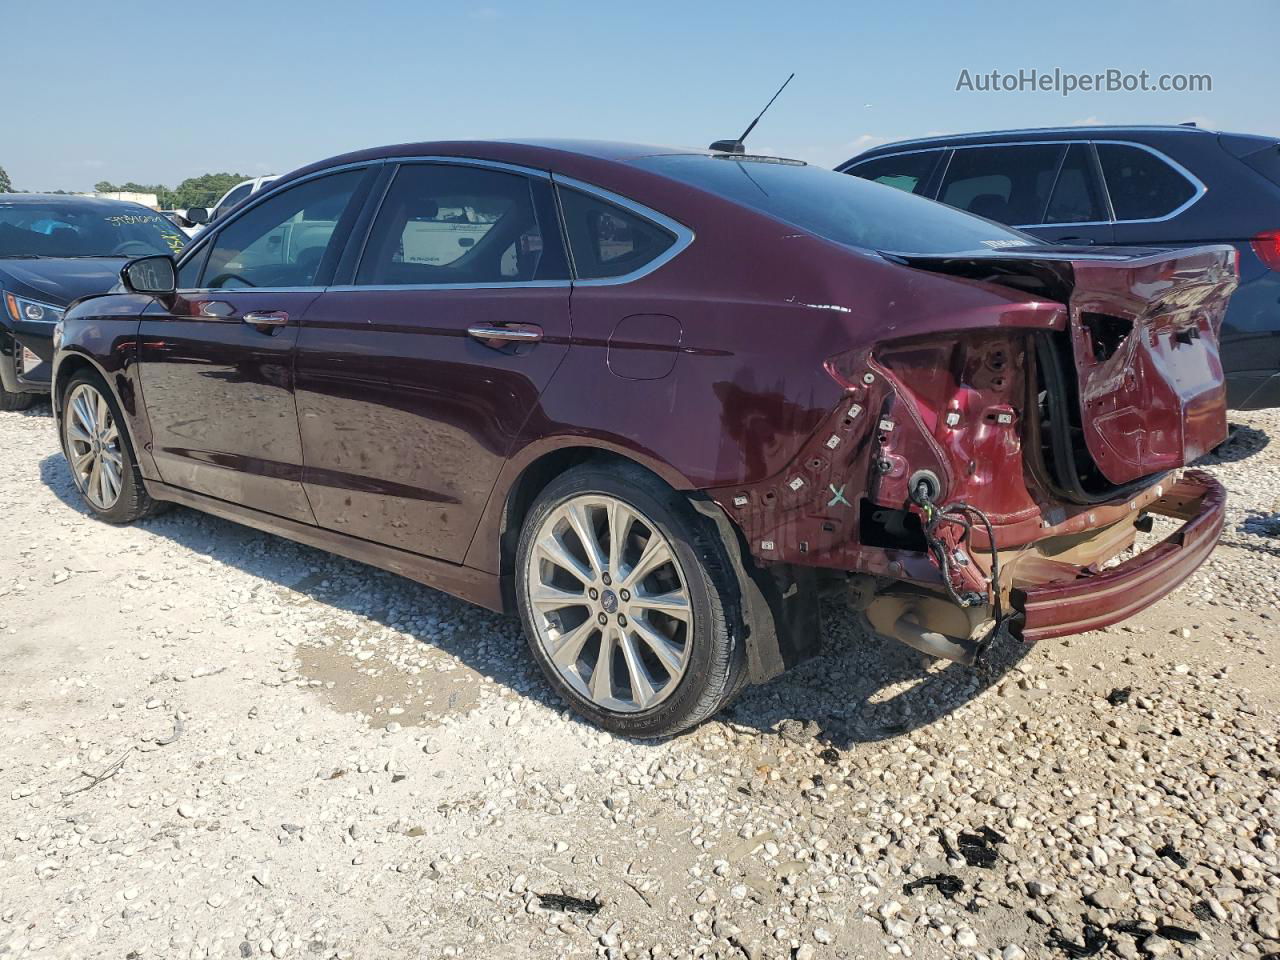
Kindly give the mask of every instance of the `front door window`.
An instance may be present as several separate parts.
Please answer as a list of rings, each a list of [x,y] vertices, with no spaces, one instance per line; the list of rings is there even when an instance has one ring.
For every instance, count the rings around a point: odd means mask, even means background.
[[[276,194],[227,224],[214,239],[200,285],[208,289],[235,288],[285,288],[322,286],[338,254],[332,242],[338,222],[348,205],[365,171],[349,170],[301,183]]]

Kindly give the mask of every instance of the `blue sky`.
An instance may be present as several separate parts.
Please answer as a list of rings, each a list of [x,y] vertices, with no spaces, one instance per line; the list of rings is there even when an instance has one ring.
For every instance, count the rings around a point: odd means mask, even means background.
[[[589,137],[699,146],[738,134],[791,70],[798,75],[750,140],[752,148],[831,165],[879,142],[933,133],[1061,124],[1196,121],[1219,129],[1280,135],[1274,75],[1280,4],[1270,0],[1225,4],[1078,0],[1056,4],[803,2],[538,2],[401,0],[201,3],[68,0],[4,0],[0,83],[7,105],[0,160],[18,189],[89,189],[99,180],[173,183],[204,171],[280,172],[351,148],[413,140],[550,136]],[[1057,68],[1081,74],[1105,70],[1211,74],[1214,89],[1201,93],[957,93],[959,72]]]

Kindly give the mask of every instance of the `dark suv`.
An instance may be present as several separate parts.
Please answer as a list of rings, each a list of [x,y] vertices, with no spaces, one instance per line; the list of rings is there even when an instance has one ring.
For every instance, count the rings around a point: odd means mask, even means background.
[[[898,142],[877,147],[842,164],[836,169],[934,199],[1058,243],[1178,247],[1225,241],[1239,251],[1240,286],[1231,301],[1221,333],[1221,353],[1228,384],[1228,405],[1239,410],[1280,406],[1280,142],[1276,138],[1214,132],[1189,126],[1104,127],[1094,126],[979,133]]]

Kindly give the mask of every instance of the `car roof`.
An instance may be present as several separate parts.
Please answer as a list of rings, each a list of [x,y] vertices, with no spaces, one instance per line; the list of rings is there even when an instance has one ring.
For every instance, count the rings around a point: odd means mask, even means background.
[[[1066,139],[1095,139],[1121,136],[1139,141],[1146,135],[1185,135],[1191,137],[1216,137],[1219,132],[1200,127],[1170,124],[1166,125],[1096,125],[1028,128],[929,136],[892,142],[875,146],[857,155],[854,160],[907,149],[924,148],[934,145],[941,147],[969,143],[995,143],[1012,140],[1022,141],[1032,137],[1038,138],[1047,137]]]
[[[343,165],[381,159],[429,156],[469,158],[502,162],[538,169],[553,169],[571,176],[586,176],[592,168],[615,164],[625,164],[647,156],[679,154],[711,154],[708,150],[613,141],[547,138],[534,139],[447,141],[426,141],[380,146],[352,152],[325,159],[280,176],[276,184],[318,171]]]

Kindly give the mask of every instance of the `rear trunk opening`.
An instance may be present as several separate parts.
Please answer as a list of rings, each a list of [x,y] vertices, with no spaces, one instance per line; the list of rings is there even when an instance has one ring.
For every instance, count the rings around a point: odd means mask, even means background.
[[[1227,302],[1237,283],[1235,251],[1226,245],[1175,251],[1122,251],[1048,247],[964,257],[904,257],[911,267],[1002,285],[1067,305],[1067,328],[1033,333],[1037,417],[1027,414],[1027,446],[1038,450],[1046,482],[1057,496],[1074,503],[1091,504],[1124,497],[1163,473],[1189,464],[1225,439],[1227,430],[1224,380],[1217,339]]]

